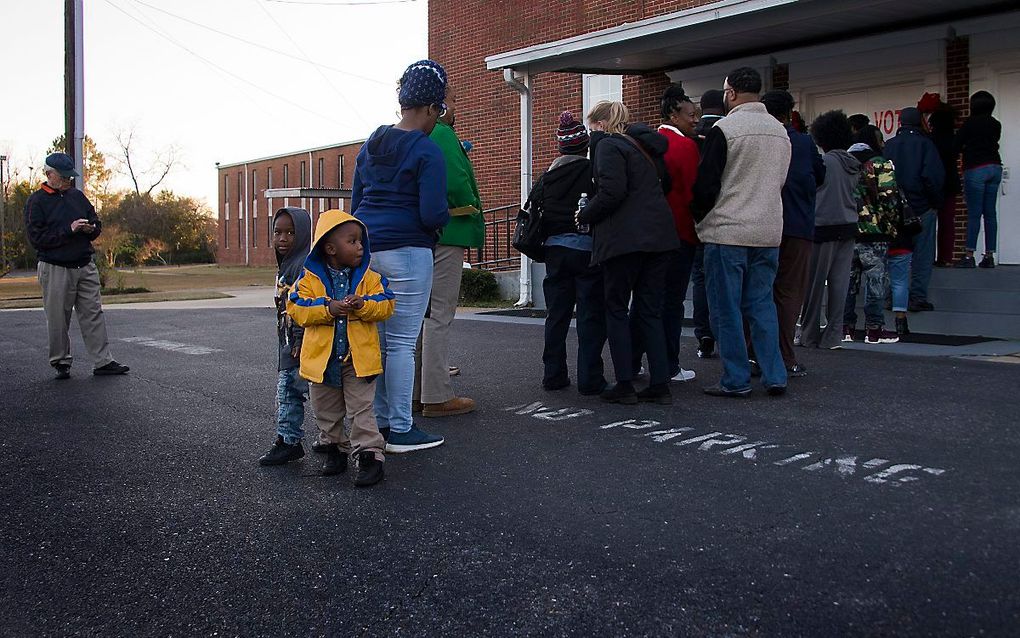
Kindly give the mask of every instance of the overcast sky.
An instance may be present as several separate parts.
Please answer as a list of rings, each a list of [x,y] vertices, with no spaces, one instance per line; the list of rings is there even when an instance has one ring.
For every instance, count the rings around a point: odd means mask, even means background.
[[[215,211],[216,162],[228,163],[366,137],[378,125],[396,120],[395,82],[407,64],[427,56],[427,0],[353,4],[362,0],[86,0],[85,5],[85,130],[109,156],[116,154],[115,132],[134,126],[143,162],[152,152],[174,144],[181,150],[181,163],[164,184],[176,192],[205,198]],[[0,154],[10,155],[13,168],[39,167],[50,141],[63,132],[63,0],[0,0],[0,60],[4,99],[0,99]],[[282,51],[292,58],[257,47]]]

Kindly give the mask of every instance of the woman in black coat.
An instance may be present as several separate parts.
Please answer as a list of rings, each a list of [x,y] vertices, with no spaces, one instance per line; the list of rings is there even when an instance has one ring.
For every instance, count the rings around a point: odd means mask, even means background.
[[[587,117],[592,131],[592,151],[595,194],[584,209],[578,212],[578,222],[593,226],[593,263],[603,267],[608,338],[617,384],[601,394],[604,400],[615,403],[635,404],[640,400],[671,404],[668,363],[665,354],[665,335],[662,322],[663,296],[670,252],[680,248],[662,180],[665,174],[662,158],[668,144],[665,138],[643,125],[628,125],[629,113],[623,103],[603,101],[593,107]],[[650,385],[637,393],[633,384],[632,350],[629,305],[632,295],[640,329],[648,355]]]

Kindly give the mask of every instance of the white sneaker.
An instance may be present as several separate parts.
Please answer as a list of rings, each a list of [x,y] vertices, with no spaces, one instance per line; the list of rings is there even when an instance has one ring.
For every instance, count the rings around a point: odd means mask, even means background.
[[[696,378],[696,373],[692,370],[688,370],[681,368],[678,374],[672,377],[672,381],[683,382],[691,381]]]

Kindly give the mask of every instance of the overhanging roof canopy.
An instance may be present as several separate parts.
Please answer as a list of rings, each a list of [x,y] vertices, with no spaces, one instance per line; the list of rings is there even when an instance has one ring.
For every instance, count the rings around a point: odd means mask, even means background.
[[[952,19],[969,18],[1017,8],[1016,1],[987,0],[772,0],[725,0],[706,5],[586,34],[487,57],[485,61],[489,70],[509,68],[529,74],[554,71],[608,74],[634,74],[682,68],[797,47],[934,24]]]

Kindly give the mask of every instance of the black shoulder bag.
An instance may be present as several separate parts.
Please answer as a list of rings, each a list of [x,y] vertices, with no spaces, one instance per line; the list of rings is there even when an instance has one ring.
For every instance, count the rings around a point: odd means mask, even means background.
[[[541,177],[524,205],[519,211],[511,244],[514,249],[537,262],[544,262],[544,247],[545,237],[542,228],[542,213],[541,198],[534,198],[536,192],[540,193]]]

